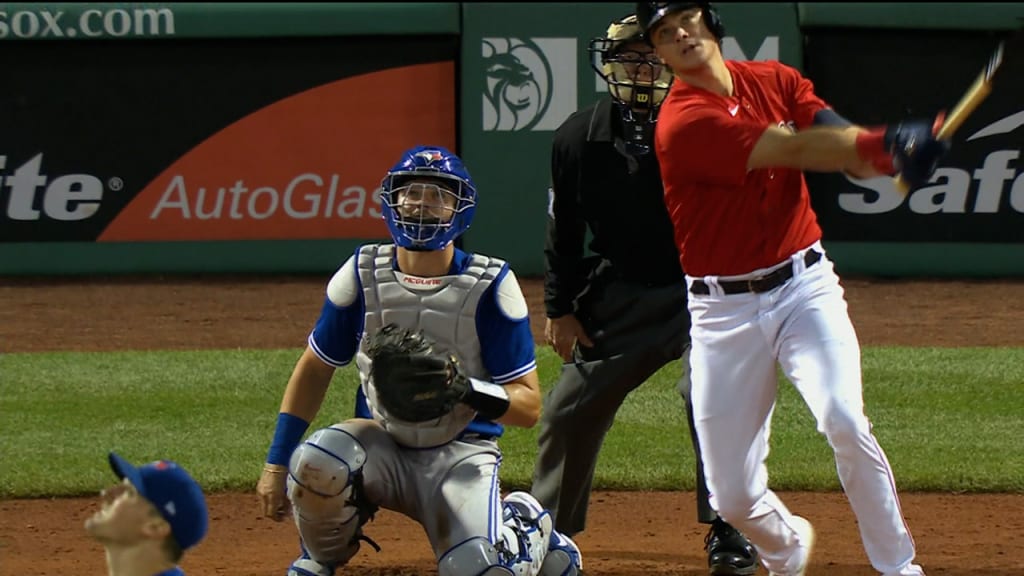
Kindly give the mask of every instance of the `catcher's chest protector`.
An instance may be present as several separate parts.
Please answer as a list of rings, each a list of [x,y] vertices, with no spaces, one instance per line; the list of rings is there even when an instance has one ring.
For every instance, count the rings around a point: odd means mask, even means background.
[[[413,289],[403,285],[393,269],[394,244],[363,246],[358,253],[357,268],[365,304],[364,333],[356,359],[368,404],[375,418],[403,445],[421,448],[441,445],[455,439],[475,415],[475,411],[460,403],[451,413],[437,421],[410,423],[390,418],[377,403],[373,384],[366,379],[372,364],[366,353],[367,338],[386,324],[393,323],[401,327],[421,330],[436,343],[438,349],[455,354],[466,375],[488,381],[492,378],[483,365],[476,328],[476,312],[480,299],[506,264],[503,260],[473,254],[465,271],[450,281],[430,290]]]

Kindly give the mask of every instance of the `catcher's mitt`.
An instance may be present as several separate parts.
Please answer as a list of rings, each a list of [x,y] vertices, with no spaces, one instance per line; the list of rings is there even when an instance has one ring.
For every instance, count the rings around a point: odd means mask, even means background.
[[[406,422],[422,422],[436,419],[450,412],[468,393],[470,386],[469,379],[460,373],[456,358],[433,352],[433,343],[423,333],[401,328],[389,323],[370,338],[366,351],[372,362],[370,376],[375,387],[377,399],[388,414]]]

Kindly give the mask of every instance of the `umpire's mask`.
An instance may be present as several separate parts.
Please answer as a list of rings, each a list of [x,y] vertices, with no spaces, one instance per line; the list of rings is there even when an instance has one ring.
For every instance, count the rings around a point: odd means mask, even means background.
[[[625,139],[628,151],[635,154],[643,154],[649,151],[653,141],[653,129],[659,107],[664,100],[673,79],[672,73],[658,58],[643,37],[642,29],[635,15],[629,15],[610,24],[604,37],[595,38],[591,40],[588,50],[591,54],[591,66],[608,84],[609,93],[620,109],[625,126]]]

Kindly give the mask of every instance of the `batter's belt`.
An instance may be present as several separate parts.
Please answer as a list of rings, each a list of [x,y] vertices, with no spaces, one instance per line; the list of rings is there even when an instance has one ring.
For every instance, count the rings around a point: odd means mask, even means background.
[[[726,295],[746,293],[761,293],[770,291],[780,286],[794,276],[793,263],[790,263],[760,277],[746,280],[724,281],[717,282]],[[707,295],[711,294],[710,286],[701,280],[693,280],[690,289],[691,293],[698,295]],[[805,266],[808,268],[820,261],[822,253],[812,249],[805,252],[804,260]]]

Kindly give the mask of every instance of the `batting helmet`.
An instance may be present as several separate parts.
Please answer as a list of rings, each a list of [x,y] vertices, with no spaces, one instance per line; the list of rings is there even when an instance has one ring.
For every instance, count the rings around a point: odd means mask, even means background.
[[[710,2],[677,3],[669,2],[636,2],[636,13],[648,42],[652,42],[649,33],[665,16],[672,13],[697,7],[702,8],[702,16],[707,27],[720,43],[725,35],[725,28],[717,11]]]
[[[622,105],[634,110],[653,113],[665,98],[673,78],[671,71],[648,49],[642,52],[625,49],[631,44],[644,42],[643,31],[636,15],[629,15],[611,22],[604,37],[592,38],[588,50],[592,54],[591,67],[607,82],[610,95]]]
[[[460,158],[445,148],[436,146],[418,146],[406,151],[398,162],[388,171],[381,184],[381,198],[385,222],[396,245],[411,250],[433,251],[445,248],[469,228],[475,211],[477,192],[469,173]],[[417,203],[409,199],[418,194],[422,197]]]

